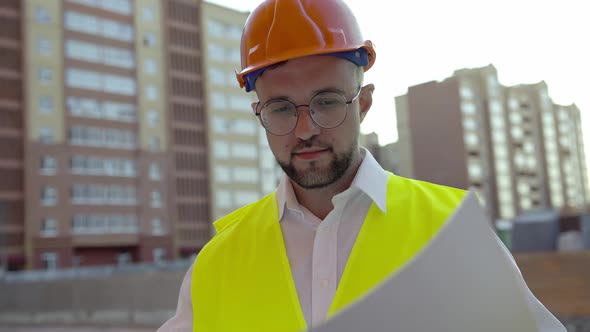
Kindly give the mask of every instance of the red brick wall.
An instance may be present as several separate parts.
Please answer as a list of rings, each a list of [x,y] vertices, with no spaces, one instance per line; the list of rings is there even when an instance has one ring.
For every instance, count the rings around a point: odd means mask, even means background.
[[[514,254],[515,258],[530,289],[541,302],[554,314],[560,316],[590,316],[590,251],[583,252],[559,253]]]

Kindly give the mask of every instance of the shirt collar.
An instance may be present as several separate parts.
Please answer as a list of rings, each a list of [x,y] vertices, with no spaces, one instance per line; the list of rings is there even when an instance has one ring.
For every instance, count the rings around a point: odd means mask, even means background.
[[[359,189],[367,195],[379,208],[384,214],[386,211],[387,175],[383,168],[378,163],[369,151],[361,146],[361,153],[363,159],[351,186]],[[284,173],[280,181],[276,194],[279,212],[279,221],[283,218],[285,207],[293,210],[300,211],[301,209],[293,190],[290,180]]]

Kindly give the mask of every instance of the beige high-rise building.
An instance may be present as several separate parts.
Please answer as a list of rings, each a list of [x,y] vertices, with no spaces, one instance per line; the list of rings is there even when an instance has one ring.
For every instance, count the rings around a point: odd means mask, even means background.
[[[206,111],[208,124],[209,160],[211,174],[209,186],[210,190],[212,217],[217,219],[240,207],[253,202],[270,192],[276,187],[277,172],[273,157],[267,145],[264,131],[253,111],[251,105],[256,99],[254,92],[246,93],[244,89],[240,89],[236,79],[235,70],[240,68],[240,38],[248,13],[239,12],[213,4],[202,2],[202,25],[203,74],[207,83],[205,88]]]
[[[544,81],[536,84],[505,87],[498,82],[496,69],[492,65],[482,68],[458,70],[450,77],[440,82],[430,82],[408,88],[408,94],[396,98],[399,139],[400,163],[400,174],[419,179],[466,189],[470,187],[479,191],[489,215],[496,219],[512,219],[523,212],[538,209],[584,209],[590,202],[579,111],[574,105],[565,107],[552,104]]]
[[[18,226],[1,231],[8,238],[2,252],[10,269],[29,268],[51,268],[161,260],[174,257],[171,221],[168,217],[167,191],[168,145],[165,98],[166,88],[162,73],[165,68],[159,1],[141,1],[136,8],[130,0],[112,1],[53,1],[27,0],[19,2],[22,53],[21,82],[17,87],[22,92],[17,104],[26,128],[20,137],[24,148],[21,176],[24,180],[23,193],[23,218],[8,220]]]
[[[193,256],[212,236],[212,221],[238,207],[253,201],[276,188],[278,172],[260,126],[250,107],[254,94],[245,94],[237,85],[234,70],[240,67],[239,40],[247,14],[196,0],[25,0],[0,2],[0,176],[0,267],[12,270],[149,262]]]

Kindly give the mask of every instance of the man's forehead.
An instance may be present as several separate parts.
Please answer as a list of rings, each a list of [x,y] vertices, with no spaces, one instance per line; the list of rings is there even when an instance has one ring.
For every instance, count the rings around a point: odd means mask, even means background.
[[[335,82],[341,83],[338,86],[344,86],[345,81],[354,80],[354,74],[358,67],[349,61],[340,58],[329,56],[310,56],[282,62],[270,67],[261,74],[256,83],[256,91],[271,89],[272,90],[283,87],[293,87],[299,85],[335,85]]]

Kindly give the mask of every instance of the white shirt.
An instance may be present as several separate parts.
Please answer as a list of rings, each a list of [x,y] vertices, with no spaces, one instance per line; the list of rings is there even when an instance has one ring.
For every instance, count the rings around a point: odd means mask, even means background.
[[[281,227],[294,281],[302,311],[309,327],[316,326],[325,320],[341,276],[366,214],[374,201],[385,213],[386,199],[387,175],[368,150],[362,148],[363,160],[349,189],[333,197],[332,202],[334,208],[323,221],[297,202],[289,178],[283,175],[277,190],[277,198]],[[190,289],[192,265],[185,276],[181,286],[176,314],[161,327],[157,332],[192,331],[192,307]]]
[[[299,300],[308,327],[314,327],[325,320],[346,263],[369,208],[374,202],[384,213],[386,208],[387,175],[369,152],[362,148],[363,160],[349,189],[333,197],[332,201],[334,208],[323,221],[299,204],[295,196],[289,179],[284,175],[277,190],[277,197],[280,221],[287,254]],[[192,307],[190,289],[192,265],[185,276],[181,286],[176,314],[156,332],[165,332],[192,331]],[[538,322],[549,319],[543,305],[529,292],[526,297]],[[514,269],[518,268],[514,263]]]
[[[298,203],[289,180],[286,176],[282,178],[277,191],[277,199],[279,206],[279,215],[286,249],[302,311],[309,327],[316,326],[325,320],[346,263],[369,208],[373,202],[385,213],[386,199],[387,175],[369,152],[363,149],[364,158],[349,189],[332,198],[333,209],[322,221]]]

